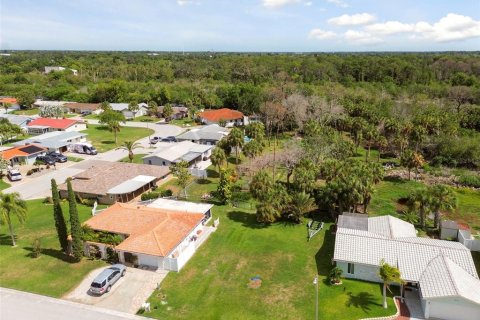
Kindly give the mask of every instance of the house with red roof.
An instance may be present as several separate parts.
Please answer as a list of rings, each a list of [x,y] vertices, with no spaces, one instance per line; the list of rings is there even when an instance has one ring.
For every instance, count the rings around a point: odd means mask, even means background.
[[[37,118],[30,122],[27,126],[27,130],[29,134],[34,135],[38,135],[54,131],[65,131],[65,132],[86,130],[86,124],[85,122],[73,119],[53,118]]]
[[[202,123],[207,124],[218,124],[225,120],[225,127],[231,127],[235,126],[248,125],[248,118],[243,113],[239,111],[226,108],[220,109],[214,109],[206,110],[200,113],[199,117]]]

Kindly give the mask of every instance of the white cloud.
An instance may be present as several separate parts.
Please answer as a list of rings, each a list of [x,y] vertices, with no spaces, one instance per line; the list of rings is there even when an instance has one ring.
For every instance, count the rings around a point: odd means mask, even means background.
[[[350,6],[345,2],[341,0],[327,0],[327,2],[334,4],[339,7],[344,8],[346,8]]]
[[[401,33],[406,32],[410,32],[414,31],[415,28],[413,24],[407,24],[396,21],[388,21],[384,23],[378,23],[366,26],[365,30],[372,33],[386,35]]]
[[[344,36],[346,40],[352,43],[361,44],[376,44],[384,41],[382,39],[372,35],[372,34],[366,32],[353,30],[347,30],[349,31],[345,32]]]
[[[421,21],[414,24],[408,24],[395,21],[388,21],[384,23],[378,23],[364,27],[366,31],[372,33],[382,35],[389,35],[401,33],[412,33],[414,38],[430,39],[437,42],[444,42],[467,39],[468,38],[480,37],[480,22],[470,17],[451,13],[450,13],[433,24]]]
[[[376,19],[374,15],[367,13],[359,13],[361,14],[357,14],[349,15],[345,14],[338,17],[335,17],[328,20],[328,24],[333,24],[339,26],[361,25],[363,25],[371,23]]]
[[[300,0],[262,0],[263,7],[264,6],[268,8],[276,8],[281,7],[286,5],[299,3],[302,1]]]
[[[195,4],[197,5],[201,3],[199,1],[189,0],[177,0],[177,4],[181,6],[192,5],[190,4]]]
[[[336,37],[336,33],[335,33],[331,31],[326,31],[316,28],[318,29],[312,29],[309,34],[308,38],[311,39],[322,40],[326,39],[330,39]]]
[[[305,2],[305,6],[312,6],[313,2],[311,1],[307,1],[309,2]]]

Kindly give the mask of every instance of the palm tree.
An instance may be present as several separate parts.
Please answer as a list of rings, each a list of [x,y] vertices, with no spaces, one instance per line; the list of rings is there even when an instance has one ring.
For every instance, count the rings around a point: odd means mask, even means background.
[[[236,163],[238,164],[239,158],[239,152],[240,148],[242,148],[244,144],[244,136],[242,130],[238,128],[233,128],[230,133],[227,139],[230,145],[230,146],[235,148],[236,159]]]
[[[219,174],[222,166],[226,163],[227,159],[226,155],[223,149],[219,147],[216,147],[212,152],[211,156],[210,158],[213,165],[218,167]]]
[[[2,218],[1,222],[8,225],[13,247],[17,246],[16,245],[15,238],[11,220],[12,216],[16,216],[19,222],[22,224],[24,223],[27,215],[27,209],[26,202],[20,198],[20,194],[16,192],[14,193],[6,194],[0,193],[0,210]]]
[[[445,185],[435,185],[431,187],[430,186],[429,190],[432,196],[432,201],[431,206],[435,216],[434,221],[434,228],[438,228],[440,220],[440,210],[451,210],[457,207],[457,199],[455,194],[453,190],[449,187]]]
[[[390,292],[389,285],[390,283],[394,282],[402,284],[403,282],[399,269],[393,266],[386,263],[384,259],[382,259],[380,263],[379,276],[383,281],[383,307],[387,309],[386,291],[388,288]]]
[[[289,218],[292,218],[295,222],[300,223],[303,216],[307,213],[311,211],[315,208],[315,203],[313,198],[308,193],[304,192],[299,192],[294,195],[290,211]]]
[[[407,201],[407,204],[409,208],[409,211],[413,212],[417,212],[420,218],[420,223],[423,229],[425,229],[426,223],[426,219],[427,215],[431,212],[432,202],[433,202],[432,198],[432,194],[429,190],[425,189],[419,189],[410,194]]]
[[[125,141],[123,145],[124,146],[119,147],[119,149],[122,149],[128,151],[128,157],[131,163],[133,162],[134,156],[133,150],[142,146],[139,143],[130,141]]]
[[[415,169],[418,174],[418,168],[424,165],[425,161],[423,157],[420,153],[415,152],[411,150],[407,150],[403,152],[403,153],[400,160],[401,165],[407,168],[408,170],[408,175],[409,181],[411,178],[411,171],[414,167]]]
[[[128,110],[133,114],[133,118],[135,118],[135,117],[138,112],[140,108],[137,102],[133,101],[131,102],[130,102],[128,106]]]

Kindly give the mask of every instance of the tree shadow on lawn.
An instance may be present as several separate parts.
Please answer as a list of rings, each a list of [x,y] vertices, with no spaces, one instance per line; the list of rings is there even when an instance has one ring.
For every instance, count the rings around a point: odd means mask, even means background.
[[[6,234],[1,234],[0,237],[0,245],[11,246],[12,246],[12,243],[11,236]],[[17,235],[15,233],[14,237],[16,241],[17,239]]]
[[[100,140],[101,144],[109,144],[107,145],[115,144],[115,141],[111,140],[101,140],[101,142]]]
[[[205,170],[207,171],[207,177],[212,178],[219,178],[219,174],[216,170],[210,169]]]
[[[75,259],[71,256],[69,256],[62,252],[62,251],[50,248],[42,248],[41,251],[40,255],[47,255],[52,257],[63,261],[69,263],[76,263],[79,261],[75,261]],[[25,256],[29,257],[34,258],[34,254],[33,249],[32,247],[24,247],[25,251],[26,250],[30,252]]]
[[[371,310],[371,306],[382,306],[381,304],[377,303],[374,297],[371,293],[363,291],[355,295],[351,292],[347,292],[348,297],[348,301],[346,302],[346,306],[349,307],[361,308],[365,313],[367,313]]]
[[[255,214],[242,211],[231,211],[227,213],[227,215],[231,220],[242,223],[243,226],[254,229],[261,229],[268,228],[269,225],[267,224],[257,222]]]
[[[325,232],[324,239],[323,243],[318,252],[316,253],[315,258],[317,267],[317,271],[319,275],[328,277],[331,270],[334,266],[332,263],[334,247],[335,239],[335,235],[331,233],[335,230],[335,225],[332,224],[328,230],[322,231]]]
[[[397,183],[402,183],[402,184],[406,183],[410,181],[415,181],[413,180],[403,179],[397,176],[387,176],[382,179],[385,181]]]

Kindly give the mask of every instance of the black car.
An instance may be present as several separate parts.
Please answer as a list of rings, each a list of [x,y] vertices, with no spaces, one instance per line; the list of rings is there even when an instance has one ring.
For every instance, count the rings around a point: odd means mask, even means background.
[[[39,156],[35,159],[38,161],[42,162],[46,165],[54,165],[56,161],[55,160],[53,157],[47,156]]]
[[[160,140],[163,142],[177,142],[177,139],[173,136],[170,136],[166,137]]]
[[[68,161],[66,160],[68,160],[66,156],[60,153],[56,152],[51,152],[46,155],[52,158],[57,162],[63,163]]]

